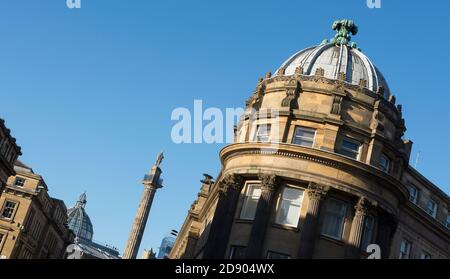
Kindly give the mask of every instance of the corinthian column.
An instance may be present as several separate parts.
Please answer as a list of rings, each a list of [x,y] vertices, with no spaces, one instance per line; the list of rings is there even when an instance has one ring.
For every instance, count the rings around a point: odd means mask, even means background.
[[[252,259],[262,258],[262,250],[264,243],[266,233],[271,211],[277,186],[279,185],[278,177],[275,175],[260,174],[259,178],[261,181],[261,195],[257,205],[255,217],[250,235],[249,241],[246,253],[246,257]]]
[[[368,200],[363,197],[361,197],[355,207],[355,213],[350,231],[350,235],[348,243],[348,256],[352,258],[360,258],[360,248],[364,225],[365,218],[367,214],[368,210]]]
[[[218,201],[212,222],[203,257],[205,259],[224,259],[231,229],[233,222],[237,204],[243,185],[243,180],[241,176],[236,174],[228,174],[219,184],[218,196]]]
[[[310,182],[309,187],[307,191],[309,202],[307,210],[307,214],[305,220],[301,233],[300,246],[298,254],[298,258],[305,259],[312,258],[314,250],[316,234],[317,234],[318,212],[319,212],[320,202],[325,196],[329,189],[329,187]]]

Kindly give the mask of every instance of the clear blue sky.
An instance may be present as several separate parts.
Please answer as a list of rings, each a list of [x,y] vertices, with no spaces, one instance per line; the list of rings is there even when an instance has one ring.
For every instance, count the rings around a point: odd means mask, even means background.
[[[123,251],[143,188],[139,181],[153,163],[158,152],[164,149],[166,157],[162,165],[165,188],[158,191],[141,247],[157,248],[166,232],[180,227],[192,202],[196,197],[204,171],[216,177],[220,168],[218,154],[222,144],[175,145],[171,141],[170,134],[173,121],[169,118],[173,109],[181,106],[192,108],[194,99],[202,99],[205,106],[215,106],[221,108],[243,106],[256,84],[257,78],[267,71],[273,71],[294,52],[332,37],[331,23],[336,19],[351,18],[360,26],[360,33],[353,38],[385,75],[399,103],[403,104],[409,138],[414,141],[413,158],[419,150],[422,155],[418,169],[432,181],[449,193],[450,170],[448,140],[450,136],[449,48],[449,1],[382,1],[382,9],[371,10],[366,7],[366,0],[264,1],[212,1],[82,0],[82,9],[76,10],[66,9],[65,0],[44,0],[38,1],[0,0],[0,116],[6,120],[23,151],[22,160],[45,178],[53,196],[63,199],[70,207],[85,189],[88,197],[87,209],[94,225],[94,239],[114,245]]]

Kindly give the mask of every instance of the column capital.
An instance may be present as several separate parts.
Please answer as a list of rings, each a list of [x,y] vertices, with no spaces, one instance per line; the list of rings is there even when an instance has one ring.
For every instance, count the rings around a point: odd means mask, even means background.
[[[242,188],[244,180],[242,176],[237,174],[226,174],[222,180],[219,184],[219,189],[222,193],[226,193],[230,190],[240,191]]]
[[[261,173],[258,176],[261,181],[261,187],[263,191],[275,191],[278,185],[279,181],[279,177],[277,175],[273,175]]]
[[[370,206],[370,202],[364,197],[360,197],[360,198],[354,208],[355,208],[355,215],[361,215],[366,216],[368,213]]]
[[[325,185],[321,185],[313,182],[310,182],[308,186],[308,190],[307,192],[309,199],[313,199],[318,200],[322,199],[327,193],[329,191],[330,187]]]

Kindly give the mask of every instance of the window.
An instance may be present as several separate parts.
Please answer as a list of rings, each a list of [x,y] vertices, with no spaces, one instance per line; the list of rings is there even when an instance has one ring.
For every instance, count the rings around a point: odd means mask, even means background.
[[[229,259],[244,259],[245,257],[246,247],[240,246],[232,246],[231,248],[230,255]]]
[[[37,240],[37,238],[38,240],[41,232],[41,223],[37,220],[36,219],[33,223],[31,230],[31,234],[33,238]]]
[[[387,156],[388,155],[382,154],[380,158],[379,164],[379,168],[383,171],[387,173],[390,172],[391,163],[391,159]]]
[[[420,256],[420,259],[431,259],[431,254],[427,253],[428,252],[423,251]]]
[[[243,205],[240,218],[243,219],[249,220],[253,220],[254,219],[258,203],[261,193],[261,186],[256,184],[249,184],[247,187],[246,195],[245,196]]]
[[[426,209],[427,213],[433,217],[434,218],[436,218],[437,210],[437,204],[434,200],[430,199],[427,204],[427,208]]]
[[[283,191],[279,206],[276,217],[276,223],[281,225],[285,225],[295,227],[297,227],[299,222],[300,212],[303,196],[304,191],[302,190],[286,187]]]
[[[313,147],[316,130],[314,129],[302,127],[297,127],[294,134],[292,143],[298,145],[309,147]]]
[[[359,155],[360,149],[361,144],[358,142],[349,138],[344,138],[342,141],[342,143],[340,148],[338,151],[339,154],[358,160],[359,159]]]
[[[271,125],[269,124],[266,124],[262,125],[258,125],[257,129],[256,140],[256,141],[261,142],[269,142],[270,140]]]
[[[5,236],[3,233],[0,233],[0,249],[3,242],[3,238],[4,240]]]
[[[269,251],[267,254],[267,259],[289,259],[292,258],[288,255],[275,252]]]
[[[449,230],[450,228],[450,214],[447,215],[446,226]]]
[[[373,238],[374,232],[375,222],[374,217],[369,215],[370,216],[366,216],[364,222],[363,233],[361,243],[361,249],[364,250],[371,244]]]
[[[322,230],[322,234],[329,237],[339,240],[341,240],[345,220],[345,216],[347,208],[347,206],[345,203],[335,200],[331,199],[327,202],[324,220]]]
[[[8,219],[11,219],[13,216],[17,204],[15,202],[7,201],[6,202],[2,212],[1,217]]]
[[[403,240],[401,243],[400,249],[400,253],[399,258],[402,259],[409,259],[410,255],[411,247],[411,242],[407,241],[408,240]]]
[[[15,179],[14,186],[20,187],[23,187],[25,184],[25,179],[23,178],[18,177]]]
[[[31,259],[32,257],[32,253],[29,249],[25,248],[22,250],[22,254],[21,259]]]
[[[410,186],[409,189],[409,200],[415,204],[417,204],[418,200],[418,193],[419,193],[418,189],[414,186]]]

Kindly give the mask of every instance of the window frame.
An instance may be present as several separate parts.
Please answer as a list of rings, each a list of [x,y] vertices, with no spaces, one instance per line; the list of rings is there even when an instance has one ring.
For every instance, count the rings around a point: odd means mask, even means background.
[[[333,198],[329,198],[326,203],[323,214],[323,219],[320,231],[320,234],[326,237],[341,241],[343,240],[343,234],[345,227],[348,210],[349,207],[347,202],[337,199]],[[326,223],[326,219],[330,202],[335,202],[339,203],[344,206],[344,212],[342,217],[342,221],[340,227],[339,236],[334,236],[323,231]]]
[[[294,145],[302,146],[305,147],[314,148],[317,134],[317,129],[309,127],[303,126],[295,126],[293,135],[291,143]],[[309,138],[300,136],[296,136],[297,132],[297,130],[301,130],[302,129],[311,132],[314,134],[312,138]],[[299,139],[305,141],[306,138],[306,142],[307,141],[311,140],[311,146],[295,143],[296,138],[297,139]]]
[[[262,189],[261,184],[260,182],[247,182],[245,186],[245,190],[244,197],[241,208],[239,218],[242,220],[248,220],[250,221],[255,219],[258,203],[262,193]],[[245,211],[248,210],[248,204],[249,199],[253,199],[256,200],[256,205],[254,213],[252,218],[247,218],[243,216]],[[250,187],[255,187],[255,186],[259,188],[260,189],[260,193],[258,197],[254,198],[256,196],[251,196],[249,195]]]
[[[19,206],[19,202],[11,200],[5,200],[5,201],[0,212],[0,219],[11,220],[13,220],[17,211],[17,210]],[[12,212],[10,217],[5,217],[4,214],[5,208],[6,210],[7,203],[13,203],[15,205]]]
[[[392,160],[386,153],[382,153],[380,157],[379,164],[379,166],[378,166],[382,171],[386,173],[390,173],[391,171],[392,164]],[[384,158],[387,164],[388,165],[384,166],[382,164],[382,159]]]
[[[339,145],[339,149],[338,147],[337,153],[348,158],[356,160],[360,160],[361,156],[362,142],[359,141],[355,139],[351,138],[347,136],[342,136]],[[357,151],[344,147],[344,142],[347,142],[358,145]],[[356,158],[343,154],[343,150],[345,152],[355,153],[356,154]]]
[[[412,203],[417,205],[419,200],[419,188],[413,185],[409,185],[408,189],[409,195],[409,201],[412,202]],[[411,189],[415,189],[415,196],[414,200],[411,199]]]
[[[438,207],[438,203],[432,198],[429,198],[429,199],[426,205],[426,211],[431,217],[436,218],[437,216]],[[429,204],[432,203],[434,204],[434,207],[433,212],[430,212]]]
[[[287,185],[282,188],[282,190],[279,196],[276,208],[275,217],[275,223],[276,225],[288,227],[293,228],[298,228],[299,226],[302,208],[305,194],[305,190],[301,188],[294,187]],[[301,192],[301,196],[299,204],[293,204],[297,206],[298,206],[297,219],[296,225],[292,224],[288,224],[286,221],[285,223],[279,222],[279,215],[281,211],[280,210],[285,199],[283,199],[284,194],[287,189],[290,189],[295,190]],[[292,201],[286,199],[286,201],[290,201],[289,208],[292,206]],[[286,216],[287,218],[287,213]]]
[[[22,188],[25,186],[26,179],[21,177],[16,177],[14,181],[14,186]],[[23,181],[21,182],[22,184],[21,186],[20,184],[19,186],[18,181]]]
[[[269,123],[267,124],[258,124],[256,128],[255,138],[254,138],[256,142],[266,143],[270,143],[271,141],[271,130],[272,132],[271,126],[273,126]],[[266,127],[267,135],[267,140],[260,140],[261,135],[259,134],[262,127]]]
[[[375,216],[371,215],[367,215],[364,219],[363,229],[361,238],[360,249],[366,251],[367,247],[371,244],[372,244],[374,237],[376,233],[376,220]],[[367,223],[366,223],[370,218],[372,221],[371,227],[372,225],[372,227],[370,231],[370,235],[367,239],[366,233],[367,233],[366,229],[367,227]],[[364,243],[366,241],[369,243]]]
[[[399,255],[399,259],[410,259],[411,255],[412,246],[412,242],[406,239],[402,239],[401,244],[400,242]],[[407,251],[402,251],[402,248],[404,242],[406,245]]]

